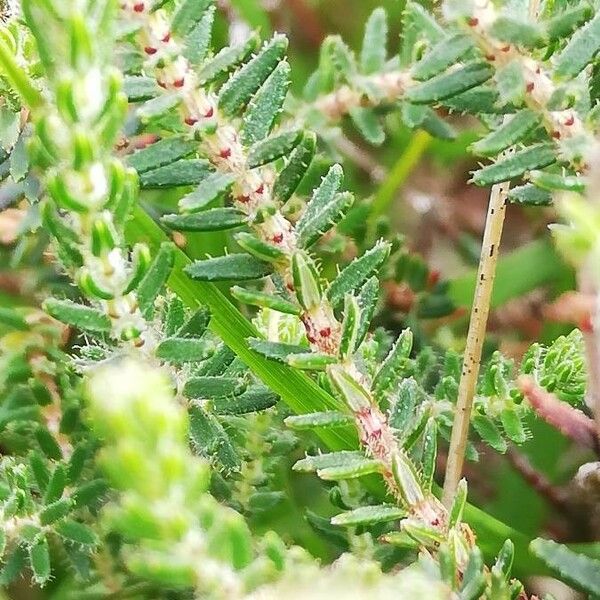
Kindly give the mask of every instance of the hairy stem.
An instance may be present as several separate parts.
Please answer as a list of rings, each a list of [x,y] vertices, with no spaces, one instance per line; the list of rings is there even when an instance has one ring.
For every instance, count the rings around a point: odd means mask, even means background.
[[[463,466],[474,397],[480,365],[483,344],[490,307],[491,297],[506,209],[506,202],[509,186],[507,181],[492,186],[478,270],[475,294],[472,307],[455,414],[452,431],[444,484],[443,502],[447,508],[451,505],[461,476]]]

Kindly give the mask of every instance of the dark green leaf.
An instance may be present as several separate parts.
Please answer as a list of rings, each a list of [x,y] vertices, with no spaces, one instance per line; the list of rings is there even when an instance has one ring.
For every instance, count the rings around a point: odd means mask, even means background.
[[[534,169],[542,168],[551,164],[556,161],[556,156],[554,146],[549,143],[540,143],[517,152],[506,158],[501,159],[494,163],[474,172],[472,180],[476,185],[487,186],[516,178],[523,175],[528,171]]]
[[[303,134],[302,130],[291,130],[282,132],[260,141],[253,145],[249,150],[247,162],[249,168],[254,168],[276,160],[290,153],[298,144],[302,138]]]
[[[278,115],[281,111],[290,83],[290,67],[286,61],[281,61],[251,100],[244,114],[242,132],[242,141],[246,146],[250,146],[262,140],[269,134]]]
[[[166,138],[148,146],[143,149],[136,152],[128,157],[128,164],[141,174],[175,162],[193,153],[197,147],[197,143],[182,136],[175,136]]]
[[[273,196],[283,203],[289,199],[297,188],[309,167],[315,153],[316,145],[316,135],[312,132],[304,132],[300,141],[289,157],[287,164],[280,172],[273,186]]]
[[[248,254],[232,254],[224,256],[212,258],[200,261],[196,261],[185,268],[186,273],[191,277],[202,281],[229,281],[234,280],[241,281],[259,279],[266,276],[272,272],[270,265],[260,261]]]
[[[175,187],[181,186],[196,185],[204,181],[210,172],[210,163],[203,159],[183,159],[156,169],[145,172],[140,175],[140,181],[141,187],[147,189]]]
[[[411,72],[412,77],[417,80],[427,80],[444,71],[457,62],[474,46],[471,37],[464,34],[460,33],[444,39],[440,42],[418,62],[412,67]]]
[[[203,232],[227,230],[243,226],[247,221],[247,217],[244,212],[232,207],[225,207],[223,208],[215,208],[200,212],[189,214],[171,214],[163,216],[161,220],[166,226],[174,230],[183,231]]]
[[[53,298],[48,298],[43,302],[43,307],[46,312],[56,319],[64,323],[86,331],[97,333],[105,333],[111,331],[111,322],[109,316],[94,308],[75,303],[69,300],[60,300]]]
[[[494,72],[492,68],[486,63],[480,62],[473,62],[454,70],[438,75],[419,85],[409,88],[405,95],[407,100],[416,104],[423,104],[436,103],[440,101],[462,93],[485,82],[490,79]]]
[[[226,115],[231,116],[244,107],[261,86],[283,58],[287,49],[288,41],[286,37],[281,35],[275,35],[270,41],[265,44],[258,54],[243,66],[240,70],[233,74],[222,88],[219,95],[219,107]]]
[[[362,286],[371,276],[377,272],[380,267],[389,255],[390,249],[390,245],[385,242],[378,242],[375,246],[353,261],[340,272],[336,278],[330,285],[327,291],[327,295],[333,306],[337,306],[344,298],[346,293],[353,292]]]

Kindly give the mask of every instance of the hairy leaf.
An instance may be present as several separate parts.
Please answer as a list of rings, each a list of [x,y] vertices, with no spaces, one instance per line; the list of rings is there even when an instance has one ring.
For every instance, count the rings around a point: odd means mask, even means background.
[[[440,74],[419,85],[409,88],[405,95],[407,100],[416,104],[425,104],[436,103],[464,92],[487,81],[492,76],[494,71],[487,63],[479,62],[473,62],[454,70]]]
[[[430,79],[442,72],[462,58],[469,50],[473,48],[473,43],[470,36],[460,33],[444,39],[435,46],[419,61],[412,67],[411,74],[414,79],[423,81]]]
[[[312,132],[304,131],[300,141],[289,157],[287,164],[280,172],[273,186],[273,196],[283,203],[289,199],[297,188],[304,176],[314,156],[316,147],[316,135]]]
[[[215,208],[191,214],[171,214],[163,216],[160,220],[168,227],[180,231],[190,231],[199,232],[218,231],[231,229],[243,226],[247,221],[247,217],[244,212],[232,207],[225,207],[223,208]]]
[[[585,68],[585,67],[595,56],[600,48],[600,11],[585,25],[576,31],[556,59],[555,64],[555,74],[559,77],[565,79],[574,77]]]
[[[244,107],[261,86],[283,58],[287,49],[288,41],[286,37],[281,35],[276,35],[270,41],[266,43],[258,54],[243,66],[240,70],[233,74],[222,88],[219,95],[219,107],[226,115],[231,116]]]
[[[259,279],[266,276],[271,273],[271,269],[269,265],[260,261],[248,254],[233,254],[225,256],[196,261],[185,268],[186,273],[191,277],[202,281],[227,281],[235,280],[239,281]]]
[[[262,140],[269,134],[278,115],[282,110],[283,105],[290,83],[290,67],[286,61],[281,61],[251,100],[244,114],[241,135],[242,141],[246,146],[250,146]]]
[[[341,271],[333,282],[332,282],[327,290],[327,295],[333,306],[337,306],[344,298],[346,293],[353,292],[365,284],[370,277],[377,272],[380,267],[389,255],[390,249],[390,245],[385,242],[378,242],[375,246],[353,261]]]
[[[375,505],[373,506],[363,506],[353,510],[336,515],[331,520],[332,524],[340,526],[366,526],[400,519],[406,516],[406,511],[398,507],[389,505]]]
[[[509,147],[524,139],[530,133],[531,133],[540,122],[540,116],[531,110],[526,109],[520,111],[501,124],[498,128],[490,132],[487,136],[476,142],[471,146],[471,150],[475,153],[485,156],[494,156]]]
[[[549,143],[540,143],[517,152],[509,157],[500,160],[479,170],[474,172],[472,180],[476,185],[487,186],[516,178],[523,175],[528,171],[534,169],[542,168],[551,164],[556,161],[556,157],[554,146]]]
[[[198,186],[194,191],[182,197],[179,201],[179,207],[182,211],[189,212],[194,212],[202,209],[222,195],[228,192],[235,179],[232,174],[215,172],[209,174]]]
[[[298,144],[302,138],[303,134],[301,130],[291,130],[282,132],[260,141],[253,145],[249,150],[247,162],[249,168],[255,168],[278,159],[292,151]]]

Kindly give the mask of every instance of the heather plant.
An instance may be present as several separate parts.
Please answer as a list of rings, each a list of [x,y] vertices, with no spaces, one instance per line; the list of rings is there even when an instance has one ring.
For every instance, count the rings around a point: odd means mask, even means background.
[[[551,574],[593,597],[600,595],[593,525],[597,518],[600,399],[600,345],[598,338],[597,77],[600,17],[589,2],[446,1],[431,10],[419,2],[373,8],[355,52],[339,35],[326,36],[315,53],[317,68],[299,81],[284,33],[268,35],[269,17],[259,2],[232,1],[225,9],[209,0],[24,0],[7,8],[0,34],[0,142],[3,152],[0,219],[8,228],[2,255],[20,283],[0,310],[0,523],[0,584],[12,598],[39,586],[45,596],[217,598],[339,597],[535,598],[529,577]],[[387,210],[423,152],[455,148],[482,161],[468,183],[491,190],[476,270],[454,280],[415,251],[409,230],[400,235]],[[488,317],[500,301],[523,296],[542,284],[550,284],[544,310],[549,322],[510,356],[501,332],[487,337]],[[508,204],[520,206],[533,236],[536,221],[548,219],[556,252],[542,239],[500,255]],[[509,497],[499,506],[481,504],[477,477],[505,453],[529,486],[522,502],[514,476],[499,480],[497,493]],[[527,457],[558,455],[569,442],[579,468],[568,494],[531,465]],[[554,507],[573,530],[552,540],[534,537],[553,530],[526,522],[530,494]],[[389,149],[395,163],[387,174],[376,162]],[[480,509],[467,502],[467,481],[473,482]],[[400,29],[399,45],[387,33]]]

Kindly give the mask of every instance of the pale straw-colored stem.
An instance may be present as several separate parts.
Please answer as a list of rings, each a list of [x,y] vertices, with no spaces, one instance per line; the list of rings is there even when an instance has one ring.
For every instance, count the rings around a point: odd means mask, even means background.
[[[509,186],[509,182],[503,182],[493,186],[491,190],[479,265],[474,299],[472,307],[465,351],[451,438],[443,492],[443,502],[447,508],[451,506],[462,472],[473,403],[479,371],[497,263],[498,254],[506,211],[506,202]]]

